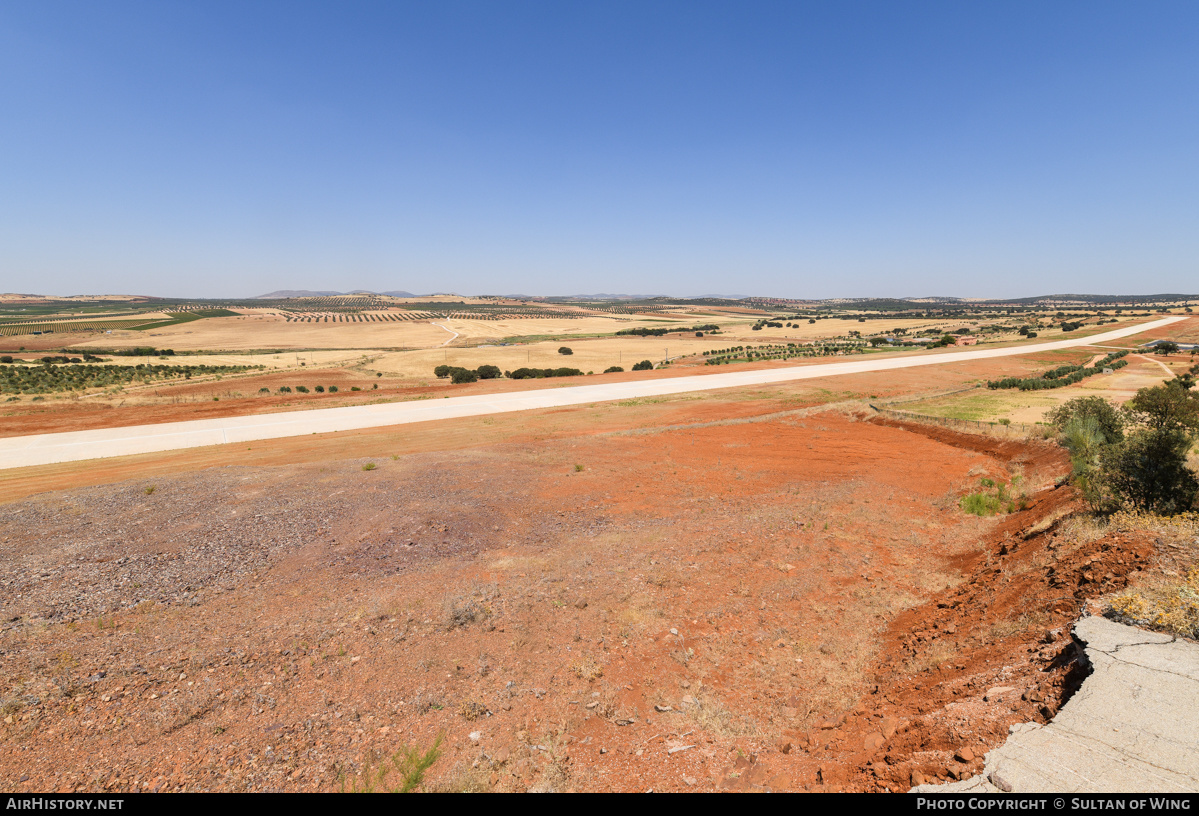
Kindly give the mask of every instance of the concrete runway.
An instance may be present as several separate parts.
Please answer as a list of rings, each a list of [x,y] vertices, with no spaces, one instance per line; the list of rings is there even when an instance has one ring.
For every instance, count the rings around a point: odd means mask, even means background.
[[[988,359],[1098,344],[1130,336],[1184,319],[1180,317],[1170,317],[1087,337],[1024,346],[943,353],[922,352],[910,356],[866,359],[760,370],[708,374],[597,385],[550,387],[531,391],[277,413],[37,435],[0,439],[0,469],[4,469],[250,441],[389,426],[436,420],[784,382],[823,377]]]

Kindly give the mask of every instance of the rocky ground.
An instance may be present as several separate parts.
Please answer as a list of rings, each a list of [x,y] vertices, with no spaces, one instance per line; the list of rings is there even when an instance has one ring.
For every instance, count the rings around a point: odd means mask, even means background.
[[[483,448],[292,465],[218,468],[37,495],[0,505],[0,784],[11,790],[332,790],[361,784],[363,772],[404,746],[443,746],[424,788],[446,790],[905,790],[914,783],[970,775],[1013,723],[1052,717],[1082,674],[1068,629],[1086,598],[1123,587],[1156,558],[1149,536],[1081,526],[1063,452],[1047,443],[999,441],[828,410],[493,445]],[[1017,474],[1028,495],[1025,509],[987,520],[964,514],[956,500],[984,479],[1009,480]]]

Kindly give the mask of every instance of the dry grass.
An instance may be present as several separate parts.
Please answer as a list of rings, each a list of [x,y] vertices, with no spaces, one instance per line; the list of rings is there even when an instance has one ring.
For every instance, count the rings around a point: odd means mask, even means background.
[[[488,792],[490,788],[488,781],[488,771],[481,767],[473,767],[463,762],[460,762],[443,777],[430,785],[426,786],[426,790],[433,793],[481,793]]]
[[[955,645],[947,641],[938,639],[930,642],[923,651],[913,656],[905,666],[904,672],[908,674],[915,674],[935,669],[943,664],[952,660],[958,655],[959,651]]]
[[[1132,624],[1189,638],[1199,638],[1199,513],[1189,513],[1171,517],[1163,517],[1150,514],[1121,512],[1111,516],[1109,530],[1124,532],[1147,532],[1154,535],[1158,553],[1157,563],[1144,573],[1136,584],[1108,599],[1106,614]]]
[[[604,672],[603,667],[595,661],[589,655],[579,658],[571,667],[572,672],[580,679],[590,683],[603,676]]]
[[[1108,606],[1108,612],[1115,617],[1133,624],[1188,638],[1199,638],[1199,569],[1193,569],[1181,580],[1161,582],[1153,586],[1143,586],[1120,593],[1112,598]]]
[[[755,736],[760,733],[757,723],[747,718],[736,715],[706,687],[694,695],[695,702],[685,708],[685,715],[700,729],[720,738],[732,738],[744,736]]]

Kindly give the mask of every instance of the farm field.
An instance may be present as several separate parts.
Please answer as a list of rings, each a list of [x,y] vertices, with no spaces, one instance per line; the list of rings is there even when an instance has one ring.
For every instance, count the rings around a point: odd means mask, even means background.
[[[988,389],[983,387],[973,391],[927,400],[908,402],[895,406],[899,410],[948,418],[994,422],[1004,419],[1025,424],[1041,422],[1047,412],[1068,401],[1080,397],[1097,396],[1122,405],[1140,389],[1158,385],[1166,379],[1163,363],[1180,375],[1192,364],[1188,358],[1176,358],[1172,360],[1146,359],[1147,355],[1134,355],[1127,358],[1130,365],[1110,375],[1100,374],[1061,388],[1039,391],[1021,391],[1017,389]]]
[[[99,391],[47,394],[37,401],[27,394],[3,404],[0,436],[6,436],[226,416],[396,400],[422,399],[580,384],[812,364],[829,361],[828,357],[768,361],[715,368],[703,366],[704,357],[688,357],[663,370],[550,380],[493,380],[458,386],[432,376],[432,368],[444,361],[451,365],[574,366],[586,371],[602,371],[598,364],[591,367],[586,343],[592,343],[619,362],[632,348],[635,360],[665,338],[622,337],[576,342],[573,356],[558,355],[558,342],[506,347],[446,348],[439,351],[390,353],[377,350],[303,351],[268,354],[188,354],[166,359],[173,365],[264,366],[265,371]],[[945,366],[953,380],[967,386],[1006,376],[1027,376],[1065,363],[1084,363],[1096,355],[1092,350],[1074,349]],[[923,368],[925,375],[892,374],[898,383],[908,383],[919,394],[923,389],[914,383],[943,381],[944,376]],[[280,393],[280,387],[338,387],[339,393]],[[896,393],[882,374],[881,386],[859,392],[865,399]],[[903,353],[936,356],[944,351],[908,351]],[[831,379],[834,390],[842,390],[836,383],[856,378]],[[115,361],[136,362],[139,358],[113,357]]]

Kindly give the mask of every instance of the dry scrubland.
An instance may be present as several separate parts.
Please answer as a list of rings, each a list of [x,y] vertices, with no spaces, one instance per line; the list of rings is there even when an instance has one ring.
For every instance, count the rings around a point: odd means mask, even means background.
[[[915,775],[954,772],[961,707],[929,706],[923,685],[954,678],[930,697],[969,705],[976,749],[1054,700],[1065,674],[1041,671],[1066,644],[1058,641],[1030,657],[1022,649],[1066,612],[1039,608],[1035,621],[1005,602],[1002,632],[975,626],[910,653],[892,626],[906,612],[934,626],[938,601],[967,588],[996,523],[961,514],[954,499],[981,479],[1024,475],[1033,497],[1026,524],[1059,510],[1070,496],[1051,487],[1064,465],[1055,449],[1013,443],[995,449],[819,410],[741,423],[715,423],[408,456],[214,470],[35,496],[0,509],[6,576],[4,763],[6,787],[97,789],[328,789],[403,742],[428,746],[444,731],[447,749],[429,783],[453,789],[674,789],[725,787],[903,787]],[[993,706],[972,702],[968,685],[1002,679],[1030,692]],[[864,769],[881,756],[874,734],[900,760],[881,775]]]
[[[444,747],[423,787],[434,790],[904,790],[917,782],[972,774],[1013,723],[1050,718],[1082,677],[1067,627],[1091,599],[1162,596],[1197,563],[1193,530],[1125,518],[1106,525],[1083,514],[1063,450],[1042,439],[996,439],[879,418],[866,403],[905,400],[905,410],[1033,416],[1030,394],[981,391],[928,400],[990,379],[1091,360],[1094,349],[461,420],[0,472],[0,784],[11,790],[337,790],[404,746]],[[552,385],[502,380],[453,387],[407,365],[381,345],[272,355],[211,355],[209,359],[281,366],[245,376],[133,388],[102,396],[6,404],[6,435]],[[549,353],[555,365],[574,365],[615,348],[673,347],[672,338],[577,339],[572,357],[557,356],[558,338],[527,347],[447,349],[478,366],[499,352]],[[1156,358],[1034,398],[1123,393],[1166,375]],[[982,489],[984,479],[1011,484],[1020,501],[1010,514],[981,519],[961,511],[959,498]],[[280,384],[340,384],[338,393],[279,395]],[[755,342],[778,342],[768,331],[751,332],[752,315],[739,331]],[[268,326],[256,318],[213,318],[233,326]]]

